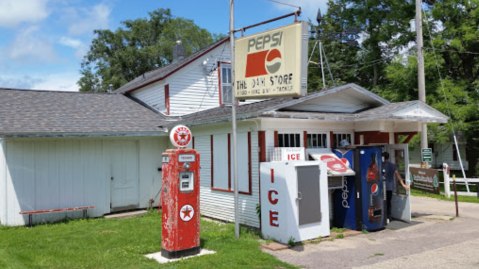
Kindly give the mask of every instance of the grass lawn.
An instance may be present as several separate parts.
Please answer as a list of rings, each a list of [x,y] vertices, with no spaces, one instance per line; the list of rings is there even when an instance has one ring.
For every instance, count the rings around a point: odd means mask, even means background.
[[[428,193],[421,192],[423,191],[415,190],[411,189],[411,194],[412,196],[425,197],[435,198],[440,200],[451,201],[455,201],[454,195],[453,192],[450,198],[448,198],[443,195],[440,195]],[[479,198],[478,200],[477,196],[458,196],[458,201],[460,202],[464,202],[479,203]]]
[[[240,239],[236,239],[234,235],[234,224],[221,225],[201,220],[201,247],[216,251],[216,254],[192,258],[172,263],[161,265],[154,260],[148,259],[143,255],[160,251],[161,245],[161,216],[154,210],[143,216],[129,219],[107,219],[71,220],[53,224],[39,225],[32,228],[22,227],[10,227],[0,226],[0,268],[148,268],[292,268],[296,267],[280,261],[271,255],[262,252],[259,248],[259,237],[255,231],[242,227]]]

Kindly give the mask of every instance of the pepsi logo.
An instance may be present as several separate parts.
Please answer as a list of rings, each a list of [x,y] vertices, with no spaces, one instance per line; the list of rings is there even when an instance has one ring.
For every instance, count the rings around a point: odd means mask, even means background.
[[[279,50],[277,49],[271,49],[267,55],[265,63],[267,71],[271,74],[273,74],[277,72],[280,69],[281,65],[281,54]]]
[[[375,196],[378,194],[379,190],[379,188],[377,184],[375,182],[373,185],[372,183],[371,189],[371,193]]]
[[[349,160],[345,159],[347,158],[342,158],[340,159],[347,167],[351,168],[351,166]]]

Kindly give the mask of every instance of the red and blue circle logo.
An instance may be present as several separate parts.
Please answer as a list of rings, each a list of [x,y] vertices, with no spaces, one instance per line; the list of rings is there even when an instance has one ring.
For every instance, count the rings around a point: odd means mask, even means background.
[[[375,196],[378,194],[379,190],[379,188],[377,184],[375,182],[373,185],[372,183],[371,189],[371,193]]]

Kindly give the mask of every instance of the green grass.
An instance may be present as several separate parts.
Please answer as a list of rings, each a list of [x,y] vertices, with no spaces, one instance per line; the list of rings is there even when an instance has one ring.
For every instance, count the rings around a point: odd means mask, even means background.
[[[440,195],[428,193],[425,193],[421,191],[417,190],[411,189],[411,194],[412,196],[425,197],[435,198],[440,200],[451,201],[455,201],[454,195],[450,195],[452,196],[449,198],[448,198],[443,195]],[[458,201],[461,202],[479,203],[479,198],[478,200],[477,196],[458,196]]]
[[[342,233],[347,230],[346,228],[342,228],[332,227],[330,230],[330,232],[341,233]]]
[[[384,256],[384,253],[375,253],[375,254],[368,257],[369,258],[377,257],[380,256]]]
[[[233,224],[220,225],[213,222],[201,221],[201,247],[210,250],[215,250],[216,254],[182,260],[178,262],[161,265],[154,260],[148,259],[143,255],[161,251],[161,215],[152,211],[143,216],[129,219],[106,219],[72,220],[59,223],[36,226],[32,228],[22,227],[10,227],[0,226],[0,268],[179,268],[296,268],[280,261],[271,255],[262,252],[259,248],[259,236],[256,231],[241,226],[239,241],[235,237]]]

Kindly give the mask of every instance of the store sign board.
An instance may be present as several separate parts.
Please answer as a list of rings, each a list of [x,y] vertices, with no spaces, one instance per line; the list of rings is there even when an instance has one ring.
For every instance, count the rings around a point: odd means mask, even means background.
[[[295,97],[305,96],[307,92],[308,40],[308,22],[301,21],[275,29],[236,39],[235,44],[235,84],[234,91],[236,99],[257,99],[292,96]]]
[[[438,170],[434,169],[430,169],[418,168],[410,167],[410,178],[411,186],[410,184],[411,189],[419,190],[425,192],[437,194],[440,194],[439,183]]]

